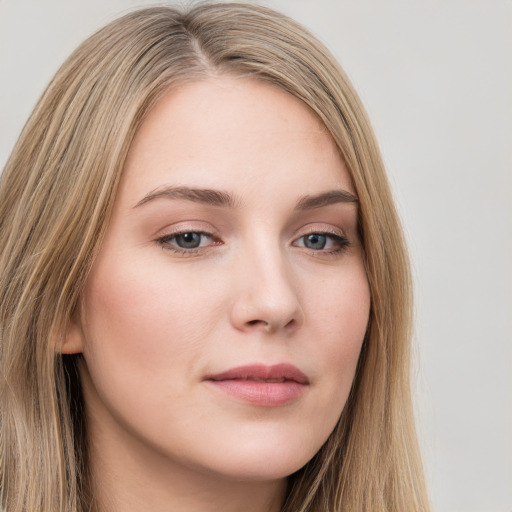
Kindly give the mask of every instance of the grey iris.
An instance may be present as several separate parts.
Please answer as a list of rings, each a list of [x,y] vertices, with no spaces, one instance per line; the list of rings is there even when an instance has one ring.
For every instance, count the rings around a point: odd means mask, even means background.
[[[179,247],[187,249],[191,249],[199,247],[201,242],[201,234],[192,232],[188,233],[184,233],[176,236],[176,243]]]
[[[310,249],[319,250],[324,249],[326,244],[327,238],[325,235],[319,234],[311,234],[304,237],[304,246]]]

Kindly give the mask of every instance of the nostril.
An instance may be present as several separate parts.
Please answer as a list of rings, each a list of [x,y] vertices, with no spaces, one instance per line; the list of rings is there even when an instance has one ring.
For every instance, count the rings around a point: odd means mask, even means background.
[[[269,322],[262,320],[255,319],[255,320],[248,321],[247,324],[252,326],[255,325],[261,324],[265,326],[268,326],[269,324]]]
[[[289,328],[294,326],[296,325],[296,321],[295,319],[291,319],[285,326],[285,328]]]

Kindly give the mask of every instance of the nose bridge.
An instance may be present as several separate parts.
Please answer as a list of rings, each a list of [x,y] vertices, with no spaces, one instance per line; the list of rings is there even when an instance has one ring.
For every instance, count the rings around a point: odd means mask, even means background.
[[[294,279],[291,264],[287,257],[286,249],[281,245],[278,234],[270,234],[266,229],[262,229],[244,244],[237,261],[236,282],[235,286],[236,294],[233,306],[232,319],[238,328],[247,329],[259,328],[268,331],[273,331],[286,327],[298,326],[302,321],[303,314],[297,288],[297,283]]]

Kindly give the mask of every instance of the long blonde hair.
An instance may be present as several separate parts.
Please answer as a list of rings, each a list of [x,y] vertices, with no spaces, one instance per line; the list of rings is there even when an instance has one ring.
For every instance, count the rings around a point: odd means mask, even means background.
[[[216,74],[244,76],[267,81],[300,99],[314,111],[329,130],[348,166],[360,204],[360,227],[371,294],[370,322],[351,393],[337,427],[314,458],[290,478],[283,512],[365,511],[422,512],[428,508],[411,407],[409,376],[411,308],[409,262],[378,147],[364,109],[345,75],[328,51],[299,24],[266,7],[234,3],[205,3],[186,11],[164,6],[138,10],[111,23],[84,42],[62,66],[42,96],[27,123],[0,178],[0,388],[1,506],[10,512],[85,512],[93,501],[88,492],[87,447],[80,388],[74,357],[59,354],[62,339],[107,226],[128,149],[139,125],[151,107],[169,88]]]

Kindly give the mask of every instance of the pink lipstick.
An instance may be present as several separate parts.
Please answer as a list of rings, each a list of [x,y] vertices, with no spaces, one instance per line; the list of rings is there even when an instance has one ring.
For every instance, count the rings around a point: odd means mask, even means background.
[[[291,402],[300,397],[309,385],[306,375],[293,365],[284,363],[270,366],[259,364],[236,367],[215,375],[208,375],[205,380],[216,388],[234,397],[251,404],[266,407],[274,407],[284,405]]]

